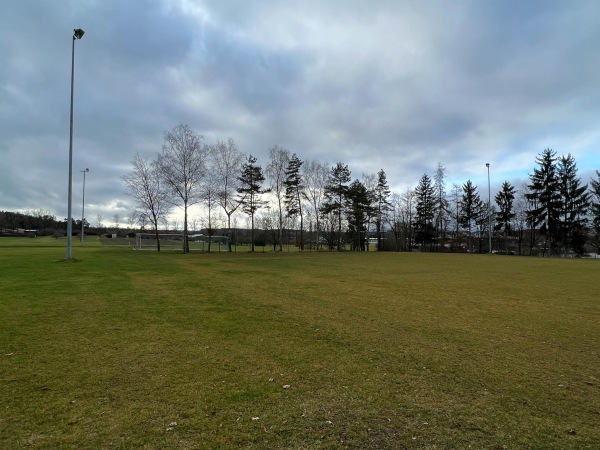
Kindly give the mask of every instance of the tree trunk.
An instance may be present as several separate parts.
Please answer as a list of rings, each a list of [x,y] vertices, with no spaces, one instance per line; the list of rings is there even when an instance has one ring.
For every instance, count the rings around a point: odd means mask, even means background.
[[[183,253],[189,253],[189,246],[187,236],[188,218],[187,201],[184,206],[184,220],[183,241]]]
[[[255,248],[254,247],[254,214],[251,214],[251,238],[250,251],[253,252],[254,252]]]

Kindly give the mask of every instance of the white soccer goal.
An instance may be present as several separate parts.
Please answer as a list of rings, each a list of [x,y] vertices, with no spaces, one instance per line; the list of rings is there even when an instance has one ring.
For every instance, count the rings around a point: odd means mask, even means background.
[[[183,240],[183,234],[164,234],[160,233],[158,237],[160,244],[161,251],[182,250]],[[157,250],[156,234],[152,233],[136,233],[136,241],[135,250]]]
[[[209,240],[210,242],[210,251],[229,251],[229,238],[226,236],[213,236],[211,237],[199,234],[188,235],[188,242],[190,251],[198,251],[203,252],[209,250]],[[175,234],[159,233],[158,236],[161,251],[182,251],[183,245],[183,234]],[[156,233],[136,233],[136,239],[135,250],[157,250]]]

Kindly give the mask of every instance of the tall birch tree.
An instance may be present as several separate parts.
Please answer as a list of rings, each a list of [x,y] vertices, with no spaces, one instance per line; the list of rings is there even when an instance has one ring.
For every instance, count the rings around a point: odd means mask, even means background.
[[[189,207],[201,201],[202,197],[200,188],[206,174],[206,165],[207,149],[202,142],[203,137],[195,132],[187,125],[179,124],[169,132],[165,132],[163,148],[158,158],[158,163],[162,178],[172,190],[174,197],[180,200],[179,206],[183,209],[184,214],[183,225],[183,253],[189,253],[188,232],[188,213]]]

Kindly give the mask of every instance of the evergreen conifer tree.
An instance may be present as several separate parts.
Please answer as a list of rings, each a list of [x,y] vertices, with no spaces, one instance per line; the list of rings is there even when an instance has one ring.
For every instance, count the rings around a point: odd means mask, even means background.
[[[301,168],[303,163],[294,152],[290,159],[287,167],[285,171],[285,178],[284,182],[285,188],[285,195],[284,200],[286,207],[288,216],[293,217],[298,216],[300,220],[300,240],[299,242],[300,250],[304,250],[303,223],[303,217],[302,204],[304,197],[304,184],[301,172]]]
[[[474,221],[476,224],[483,210],[483,204],[477,191],[477,187],[469,180],[462,187],[463,192],[461,205],[460,224],[463,228],[467,230],[467,237],[468,243],[467,247],[469,252],[471,251],[471,232]]]
[[[377,175],[377,184],[374,190],[374,212],[377,237],[377,250],[382,251],[382,240],[383,224],[387,214],[392,208],[389,199],[391,192],[387,182],[386,174],[382,168]]]
[[[434,240],[435,232],[434,221],[436,196],[432,180],[426,173],[421,178],[419,183],[415,190],[416,205],[414,210],[416,211],[414,224],[415,234],[415,242],[420,245],[430,245],[430,251]]]
[[[592,229],[593,236],[591,240],[595,247],[597,252],[600,252],[600,171],[596,170],[596,180],[592,179],[590,183],[591,187],[591,207]]]
[[[505,240],[505,250],[507,250],[506,245],[506,240],[512,229],[512,222],[516,215],[516,214],[513,208],[513,204],[515,197],[515,188],[508,181],[504,181],[501,191],[496,194],[495,200],[499,208],[499,210],[496,215],[496,224],[495,229],[503,231]]]
[[[348,223],[348,233],[350,240],[352,250],[362,251],[366,250],[366,239],[368,219],[372,212],[372,207],[371,196],[368,190],[362,182],[355,180],[348,188],[346,194],[346,215]]]
[[[242,206],[243,211],[251,217],[251,236],[250,251],[254,252],[254,244],[255,230],[254,221],[256,211],[265,204],[261,199],[261,195],[270,191],[267,189],[262,189],[262,184],[265,180],[261,167],[256,165],[257,159],[250,154],[246,161],[242,166],[241,174],[238,178],[240,185],[237,189],[239,200]]]
[[[556,154],[553,150],[548,148],[543,151],[536,159],[538,166],[530,176],[531,183],[528,186],[529,192],[526,196],[530,204],[531,208],[528,213],[529,217],[529,221],[545,238],[544,246],[542,255],[545,256],[546,252],[552,254],[552,245],[559,237],[559,215],[561,204],[559,188],[559,181],[556,169]]]
[[[347,165],[339,162],[330,170],[328,181],[324,189],[325,201],[321,208],[321,214],[327,214],[334,213],[337,219],[338,224],[337,235],[337,250],[341,252],[342,221],[348,185],[351,179],[351,173]]]
[[[586,228],[588,221],[587,214],[590,204],[590,196],[587,192],[587,186],[581,184],[581,179],[577,177],[577,167],[574,159],[571,154],[558,158],[557,174],[559,181],[559,191],[561,199],[561,203],[559,209],[559,217],[560,241],[563,246],[565,257],[569,249],[573,250],[575,254],[581,256],[584,251],[584,247],[586,236]]]

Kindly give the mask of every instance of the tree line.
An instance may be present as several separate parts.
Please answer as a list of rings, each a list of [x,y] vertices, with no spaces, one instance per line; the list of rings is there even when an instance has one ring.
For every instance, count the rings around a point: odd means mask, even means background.
[[[384,170],[353,180],[348,166],[340,161],[331,167],[320,161],[304,161],[283,147],[275,146],[269,150],[269,160],[264,170],[255,157],[241,152],[232,138],[209,145],[187,125],[179,125],[164,134],[162,150],[151,160],[137,154],[132,162],[133,170],[123,177],[129,194],[136,200],[137,209],[127,219],[130,228],[148,226],[154,230],[158,249],[160,228],[168,229],[168,218],[176,206],[183,210],[183,250],[189,251],[188,235],[189,209],[194,204],[204,204],[203,228],[209,236],[221,229],[221,233],[232,237],[232,229],[248,229],[250,250],[254,250],[258,232],[261,245],[267,241],[276,249],[283,250],[284,241],[293,233],[293,244],[300,248],[365,251],[374,242],[378,250],[409,251],[416,249],[427,251],[503,252],[524,255],[582,255],[590,249],[600,250],[600,172],[587,184],[578,177],[576,162],[572,155],[559,156],[552,149],[545,149],[535,159],[536,166],[526,182],[518,188],[506,181],[493,197],[495,204],[484,200],[471,180],[448,190],[445,181],[445,168],[439,163],[433,176],[424,173],[416,186],[401,193],[391,193]],[[0,211],[0,225],[6,235],[17,229],[35,229],[40,234],[63,234],[67,224],[46,210],[18,213]],[[74,230],[81,228],[81,221],[74,220]],[[247,218],[245,225],[238,222],[240,216]],[[198,218],[192,218],[195,230]]]
[[[133,170],[123,177],[129,194],[134,198],[140,211],[138,217],[149,224],[156,234],[157,247],[160,251],[159,229],[176,207],[183,211],[183,252],[189,251],[188,234],[189,208],[196,204],[204,204],[204,228],[210,236],[220,228],[230,237],[233,228],[239,228],[237,220],[242,213],[250,233],[250,250],[254,251],[257,231],[267,235],[273,248],[283,250],[285,234],[292,230],[295,236],[294,243],[300,250],[325,247],[331,250],[367,250],[375,242],[378,250],[410,251],[416,248],[425,251],[499,252],[548,255],[583,255],[586,245],[598,248],[600,229],[600,173],[587,185],[578,177],[576,163],[571,155],[558,157],[552,149],[546,149],[535,159],[536,165],[527,183],[518,189],[506,180],[494,196],[495,204],[482,200],[477,188],[470,179],[462,185],[453,185],[449,192],[445,182],[445,168],[439,163],[433,177],[423,173],[416,187],[401,193],[391,193],[384,170],[354,179],[347,165],[339,161],[331,167],[320,161],[304,161],[284,147],[275,146],[269,150],[269,159],[264,169],[254,156],[242,153],[232,138],[209,145],[187,125],[180,124],[165,133],[161,151],[151,160],[137,154],[132,162]],[[493,241],[490,249],[488,239]]]
[[[52,234],[63,227],[66,231],[66,222],[59,222],[53,214],[49,211],[41,210],[33,210],[22,212],[0,211],[0,226],[3,234],[17,234],[19,230],[35,230],[41,234]]]
[[[22,212],[0,211],[0,236],[52,236],[56,238],[61,238],[66,236],[68,218],[60,220],[50,211],[41,209],[35,210],[27,210]],[[72,218],[72,225],[73,235],[79,234],[82,229],[82,221],[86,234],[101,235],[110,232],[104,225],[102,215],[96,216],[96,225],[94,226],[85,218]],[[112,219],[115,227],[111,227],[111,232],[116,232],[119,228],[120,222],[120,218],[119,214],[115,214]],[[129,219],[128,225],[131,230],[139,223],[139,217],[133,215]]]

